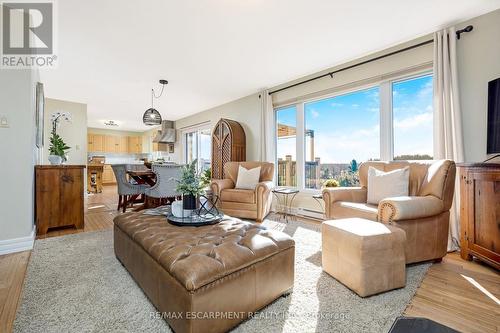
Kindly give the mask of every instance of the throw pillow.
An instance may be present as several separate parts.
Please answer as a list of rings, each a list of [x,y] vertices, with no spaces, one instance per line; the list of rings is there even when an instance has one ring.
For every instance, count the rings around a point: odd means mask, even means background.
[[[235,188],[240,189],[249,189],[254,190],[260,179],[260,172],[261,168],[260,166],[249,170],[239,165],[237,180]]]
[[[375,168],[370,166],[368,170],[368,184],[367,203],[377,205],[382,200],[389,197],[408,196],[409,190],[409,167],[395,170],[388,172],[380,171]]]

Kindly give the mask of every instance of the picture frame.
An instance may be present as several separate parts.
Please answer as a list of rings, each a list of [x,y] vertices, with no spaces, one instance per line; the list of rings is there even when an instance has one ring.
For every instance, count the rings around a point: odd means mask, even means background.
[[[35,89],[35,114],[36,120],[35,118],[36,126],[36,146],[39,148],[43,148],[44,144],[44,112],[45,112],[44,108],[45,104],[44,95],[44,88],[43,83],[37,81]]]

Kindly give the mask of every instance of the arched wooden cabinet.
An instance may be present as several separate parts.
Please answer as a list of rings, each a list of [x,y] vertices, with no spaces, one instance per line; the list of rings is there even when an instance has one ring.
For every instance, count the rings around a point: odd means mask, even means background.
[[[233,161],[246,161],[246,139],[243,127],[237,121],[221,118],[212,131],[212,159],[211,163],[212,173],[212,178],[217,179],[221,179],[225,178],[223,167],[226,162]]]

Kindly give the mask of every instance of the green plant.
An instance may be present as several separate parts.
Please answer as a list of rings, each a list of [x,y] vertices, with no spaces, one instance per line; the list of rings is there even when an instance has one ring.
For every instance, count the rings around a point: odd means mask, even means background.
[[[330,187],[339,187],[340,185],[338,181],[334,179],[327,179],[323,184],[323,186],[327,188]]]
[[[176,191],[185,195],[190,195],[197,196],[203,193],[205,187],[202,183],[200,178],[201,178],[196,169],[197,165],[197,159],[181,167],[181,175],[180,179],[175,179],[176,183],[177,181]]]
[[[50,141],[49,151],[51,155],[55,155],[59,156],[64,160],[62,161],[66,161],[66,151],[70,149],[70,147],[66,145],[66,144],[62,138],[53,130],[51,134]]]
[[[356,172],[358,171],[358,164],[356,160],[354,158],[350,163],[349,167],[351,172],[355,173]]]
[[[51,133],[49,151],[50,155],[54,155],[59,156],[66,162],[66,151],[70,149],[66,144],[60,135],[57,134],[57,128],[61,120],[64,120],[71,123],[71,114],[67,112],[57,112],[51,115],[52,130]]]
[[[211,180],[211,168],[208,168],[204,170],[201,175],[201,182],[204,187],[208,186],[210,184]]]

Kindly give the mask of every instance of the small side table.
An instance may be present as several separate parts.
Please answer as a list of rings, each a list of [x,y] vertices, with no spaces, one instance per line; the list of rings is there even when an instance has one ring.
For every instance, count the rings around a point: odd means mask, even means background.
[[[323,215],[324,218],[325,216],[325,210],[322,203],[323,201],[323,196],[321,192],[320,194],[316,194],[311,197],[317,202],[321,209],[321,211]]]
[[[288,224],[289,220],[289,217],[293,217],[292,210],[292,204],[294,199],[299,192],[299,190],[295,189],[284,188],[280,189],[274,189],[272,192],[276,197],[280,206],[282,207],[280,211],[276,213],[280,216],[280,221],[282,216]]]

